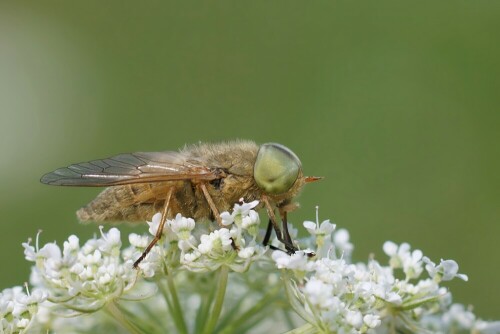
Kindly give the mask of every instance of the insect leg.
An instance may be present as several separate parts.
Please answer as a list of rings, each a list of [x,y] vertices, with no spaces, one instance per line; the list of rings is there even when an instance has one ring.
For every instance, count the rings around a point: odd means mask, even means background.
[[[265,236],[264,237],[263,242],[262,242],[264,246],[267,246],[269,242],[271,236],[273,224],[272,226],[272,223],[270,218],[269,220]]]
[[[221,220],[220,214],[215,204],[206,187],[206,183],[201,183],[200,186],[209,205],[216,219],[219,226],[220,227],[225,227],[222,223],[222,218]],[[237,251],[239,251],[239,246],[235,244],[235,242],[233,238],[231,238],[232,243],[231,244],[232,248]]]
[[[223,227],[221,218],[218,210],[210,194],[209,193],[205,183],[200,183],[200,188],[201,188],[206,199],[216,219],[219,226],[222,227]]]
[[[285,251],[273,245],[268,245],[271,235],[273,229],[273,225],[271,219],[269,219],[268,225],[265,236],[264,235],[263,244],[264,246],[269,246],[270,249],[277,250],[285,252]]]
[[[264,202],[269,218],[269,219],[273,226],[279,241],[283,242],[283,240],[281,230],[279,226],[276,221],[276,216],[275,216],[273,207],[270,205],[269,201],[265,195],[262,196],[262,201]]]
[[[281,211],[280,209],[280,214],[282,218],[283,234],[283,235],[285,241],[284,243],[288,253],[291,254],[295,253],[296,250],[297,252],[297,249],[293,243],[293,242],[289,233],[287,219],[287,211]]]
[[[173,191],[173,187],[169,189],[162,212],[162,215],[158,229],[157,229],[155,237],[153,239],[139,258],[134,262],[133,266],[136,270],[137,268],[140,263],[146,256],[150,251],[155,244],[159,241],[162,235],[164,226],[167,218],[168,208],[169,208],[169,204]]]
[[[283,225],[285,230],[285,235],[284,237],[279,226],[276,221],[276,217],[274,213],[274,210],[270,204],[266,196],[262,196],[262,200],[265,204],[268,215],[276,233],[278,240],[284,244],[288,254],[293,254],[298,249],[294,246],[289,234],[288,229],[286,224]],[[286,214],[283,219],[286,221]]]

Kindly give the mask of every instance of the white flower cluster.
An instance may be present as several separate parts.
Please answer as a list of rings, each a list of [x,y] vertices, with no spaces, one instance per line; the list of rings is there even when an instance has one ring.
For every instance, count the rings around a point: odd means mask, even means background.
[[[30,294],[28,291],[24,292],[22,287],[18,286],[13,288],[3,290],[0,294],[0,333],[20,333],[25,331],[30,325],[38,311],[39,305],[47,299],[47,292],[43,290],[37,289]]]
[[[256,238],[259,232],[260,219],[258,213],[253,208],[258,205],[258,201],[246,203],[235,204],[232,213],[224,212],[220,216],[225,227],[209,231],[197,226],[193,219],[183,217],[178,213],[174,219],[166,221],[163,233],[164,237],[158,242],[159,247],[154,247],[146,259],[140,263],[139,267],[144,273],[146,277],[151,277],[166,265],[172,268],[181,265],[186,269],[195,272],[206,272],[213,271],[224,265],[237,272],[245,272],[249,267],[251,263],[259,259],[267,249],[257,243]],[[148,244],[147,238],[132,234],[130,238],[131,244],[136,247],[135,252],[129,255],[136,259]],[[161,219],[161,214],[153,215],[153,221],[149,222],[151,235],[155,234]],[[172,256],[177,251],[176,247],[180,253],[179,258]],[[165,262],[167,258],[173,260]]]
[[[451,304],[444,312],[423,317],[421,322],[423,327],[430,333],[437,334],[457,333],[486,334],[496,334],[500,333],[500,321],[489,322],[479,319],[473,314],[471,310],[466,309],[462,304]]]
[[[458,264],[452,260],[442,260],[437,266],[419,250],[412,251],[407,242],[399,245],[389,241],[384,244],[384,252],[390,257],[388,265],[382,265],[373,258],[366,264],[351,264],[349,259],[352,248],[347,231],[343,230],[334,233],[335,225],[326,220],[320,224],[317,219],[316,223],[305,221],[304,226],[315,240],[315,253],[321,256],[311,259],[306,252],[300,252],[290,255],[276,250],[272,256],[278,268],[284,269],[283,280],[295,311],[322,333],[390,333],[395,332],[424,333],[429,330],[436,330],[436,323],[440,324],[439,330],[446,334],[456,325],[456,321],[446,319],[467,319],[459,328],[477,332],[488,324],[489,332],[482,330],[481,333],[491,333],[491,328],[499,328],[496,324],[482,322],[474,318],[472,313],[464,311],[460,314],[454,305],[450,309],[451,297],[446,288],[439,286],[440,282],[458,278],[467,280],[467,276],[458,273]],[[428,274],[427,278],[422,277],[425,268]]]
[[[349,233],[326,220],[320,224],[316,212],[316,222],[305,221],[304,225],[310,236],[297,240],[297,230],[289,226],[290,234],[301,250],[292,255],[282,251],[273,251],[270,257],[265,254],[270,249],[259,244],[263,231],[259,229],[260,221],[255,208],[259,202],[245,203],[241,200],[232,211],[221,213],[223,228],[179,215],[165,223],[163,236],[141,263],[138,270],[133,269],[133,264],[146,248],[159,227],[161,215],[157,213],[149,224],[149,235],[129,234],[130,247],[122,248],[120,231],[114,227],[82,244],[76,236],[70,236],[61,248],[54,242],[39,247],[39,234],[34,245],[29,242],[23,244],[27,261],[34,262],[30,282],[34,289],[31,294],[17,287],[0,292],[0,333],[23,333],[29,328],[44,332],[73,333],[102,332],[158,333],[162,332],[193,333],[279,332],[302,333],[482,333],[489,334],[500,333],[500,322],[484,322],[460,304],[451,304],[451,295],[440,283],[456,278],[467,280],[467,276],[458,273],[458,264],[452,260],[441,260],[437,265],[418,250],[412,250],[408,244],[385,243],[383,249],[389,258],[388,264],[381,264],[372,257],[367,264],[350,262],[354,245],[349,241]],[[276,238],[271,242],[276,248],[284,247]]]
[[[196,279],[186,276],[186,272],[210,274],[223,266],[229,271],[246,272],[251,264],[262,257],[267,248],[257,243],[256,239],[259,233],[259,216],[254,209],[258,202],[236,204],[233,211],[222,213],[224,229],[207,223],[195,224],[194,219],[183,217],[179,214],[173,219],[166,222],[161,240],[155,245],[147,256],[139,265],[139,271],[133,269],[133,263],[142,254],[159,227],[161,214],[154,215],[152,221],[148,222],[150,235],[129,234],[130,247],[122,249],[121,237],[119,229],[113,228],[106,232],[102,228],[99,236],[87,241],[81,246],[78,237],[71,235],[61,248],[54,241],[39,247],[39,233],[33,246],[31,240],[23,244],[26,259],[34,263],[30,280],[32,285],[46,292],[45,301],[37,312],[37,328],[43,331],[49,329],[64,332],[68,325],[76,331],[86,332],[101,328],[99,322],[105,322],[106,317],[99,316],[85,317],[83,321],[71,322],[72,317],[94,313],[102,309],[118,321],[128,322],[133,314],[145,316],[143,309],[136,309],[127,302],[143,301],[147,299],[152,310],[158,311],[158,317],[164,317],[170,310],[173,318],[179,318],[179,312],[175,308],[197,309],[189,302],[170,299],[168,295],[177,293],[174,283],[197,284]],[[27,321],[19,322],[14,317],[4,317],[5,327],[28,325]],[[124,328],[134,331],[134,324],[127,323]],[[141,330],[150,331],[145,320]],[[155,293],[159,290],[164,294],[162,300],[162,295]],[[175,277],[176,281],[164,282]],[[166,298],[169,309],[165,309]],[[251,297],[257,298],[260,292]]]
[[[101,237],[88,240],[81,248],[78,237],[71,235],[68,240],[64,242],[62,250],[56,243],[48,243],[39,249],[38,243],[39,235],[37,237],[36,246],[32,246],[30,242],[23,243],[26,260],[36,263],[32,268],[31,281],[33,285],[50,291],[49,301],[77,313],[93,312],[101,308],[109,301],[126,294],[135,286],[136,274],[131,269],[132,261],[123,261],[120,256],[121,243],[119,230],[115,228],[110,229],[106,234],[101,229]]]

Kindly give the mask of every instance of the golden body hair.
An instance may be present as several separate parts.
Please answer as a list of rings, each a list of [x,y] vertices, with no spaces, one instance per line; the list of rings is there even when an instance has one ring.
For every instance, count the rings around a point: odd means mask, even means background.
[[[181,164],[192,163],[206,167],[221,177],[208,182],[198,179],[196,175],[187,179],[144,183],[133,183],[108,187],[86,206],[77,211],[77,217],[82,221],[126,221],[133,222],[150,220],[154,214],[161,211],[170,190],[172,191],[167,218],[173,218],[177,213],[181,213],[184,217],[191,217],[197,220],[203,219],[214,220],[214,215],[199,184],[205,182],[208,191],[219,211],[227,211],[242,198],[247,202],[261,199],[263,192],[254,179],[254,165],[260,148],[252,141],[231,141],[220,143],[203,143],[187,146],[178,152],[176,163]],[[300,174],[291,188],[286,193],[275,195],[268,195],[269,199],[279,208],[290,204],[292,199],[297,195],[305,182],[300,170]]]

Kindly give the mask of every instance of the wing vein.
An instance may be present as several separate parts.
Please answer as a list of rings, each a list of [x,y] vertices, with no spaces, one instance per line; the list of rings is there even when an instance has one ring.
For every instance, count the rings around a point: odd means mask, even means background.
[[[73,164],[56,170],[43,176],[41,182],[47,184],[69,186],[107,186],[137,183],[161,182],[188,179],[198,179],[211,180],[217,178],[217,175],[200,161],[195,159],[189,159],[189,162],[180,152],[137,152],[137,153],[117,155],[106,159],[97,159],[92,161]]]

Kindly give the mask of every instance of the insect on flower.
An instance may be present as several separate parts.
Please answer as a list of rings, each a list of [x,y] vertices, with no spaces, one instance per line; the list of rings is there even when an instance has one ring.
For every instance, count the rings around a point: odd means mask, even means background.
[[[141,152],[117,155],[109,158],[75,164],[58,169],[43,176],[41,182],[49,185],[70,186],[108,187],[87,205],[76,212],[80,221],[116,222],[123,221],[133,222],[144,221],[151,218],[156,212],[162,212],[162,218],[156,235],[141,256],[134,264],[136,268],[161,236],[166,219],[174,217],[177,213],[196,219],[216,220],[220,227],[222,223],[219,211],[226,211],[242,198],[247,202],[260,200],[259,206],[264,206],[269,216],[269,223],[263,243],[268,244],[273,227],[279,240],[283,243],[288,253],[294,253],[297,249],[290,236],[287,227],[287,213],[297,207],[292,201],[306,183],[322,179],[318,177],[304,177],[300,160],[289,148],[276,143],[269,143],[259,146],[251,141],[231,141],[211,144],[203,143],[187,146],[179,151],[151,152]],[[282,223],[283,232],[276,219],[275,212],[278,209]]]

